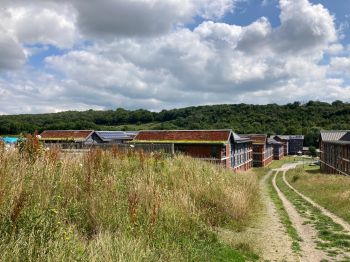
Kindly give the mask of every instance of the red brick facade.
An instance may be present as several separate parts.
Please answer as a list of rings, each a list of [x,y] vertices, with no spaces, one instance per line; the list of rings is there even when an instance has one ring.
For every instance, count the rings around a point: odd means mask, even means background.
[[[175,130],[173,131],[140,131],[139,133],[132,142],[135,143],[140,143],[165,144],[163,143],[173,144],[175,153],[182,153],[195,158],[198,158],[220,164],[236,172],[240,172],[248,170],[252,167],[252,153],[250,140],[241,138],[230,130],[202,130],[190,131],[192,130],[180,131]]]
[[[268,143],[267,135],[263,134],[254,134],[252,135],[242,135],[247,137],[252,140],[253,158],[253,166],[256,167],[264,167],[269,165],[273,160],[273,147],[271,143]]]

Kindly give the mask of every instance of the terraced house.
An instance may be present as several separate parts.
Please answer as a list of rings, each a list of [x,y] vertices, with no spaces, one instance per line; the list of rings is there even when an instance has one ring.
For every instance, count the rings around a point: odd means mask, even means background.
[[[253,166],[256,167],[264,167],[270,164],[273,160],[273,145],[272,143],[268,141],[268,138],[266,134],[250,134],[246,135],[241,135],[242,137],[246,137],[252,141],[253,155]]]
[[[327,173],[334,173],[339,174],[350,175],[350,130],[339,130],[335,131],[321,131],[320,138],[320,161],[321,171]]]
[[[168,144],[172,145],[174,153],[179,152],[193,157],[209,161],[223,165],[237,172],[242,171],[246,171],[252,167],[252,146],[251,141],[247,138],[242,138],[230,130],[170,130],[162,131],[140,131],[132,142],[134,144]]]

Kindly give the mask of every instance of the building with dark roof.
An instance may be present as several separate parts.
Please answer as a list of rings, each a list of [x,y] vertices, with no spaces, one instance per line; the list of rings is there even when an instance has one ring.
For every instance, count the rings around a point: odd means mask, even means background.
[[[251,140],[252,141],[253,157],[253,166],[256,167],[264,167],[268,165],[272,162],[273,158],[273,147],[272,143],[269,142],[266,134],[243,134],[245,135],[240,135],[241,137],[245,137]]]
[[[341,130],[337,131],[321,131],[320,136],[320,161],[321,171],[327,173],[335,173],[347,175],[350,175],[350,130]]]
[[[302,153],[303,149],[304,140],[304,136],[302,135],[277,135],[273,137],[276,141],[281,142],[283,143],[284,147],[284,155],[296,155],[300,153]]]
[[[279,142],[272,138],[269,138],[268,141],[273,147],[273,159],[276,160],[281,160],[284,156],[284,144],[281,142]]]
[[[96,134],[93,130],[44,130],[39,136],[39,140],[45,143],[51,144],[58,143],[71,143],[83,145],[96,144],[102,143],[102,139],[98,136]]]
[[[284,155],[287,156],[289,151],[289,136],[279,135],[277,135],[272,138],[278,142],[280,142],[284,145],[283,146]]]
[[[161,130],[159,131],[140,131],[136,136],[132,142],[134,144],[169,144],[173,146],[174,153],[182,153],[197,158],[210,161],[221,164],[235,171],[244,171],[250,169],[252,166],[252,154],[251,141],[246,138],[242,138],[230,130]]]

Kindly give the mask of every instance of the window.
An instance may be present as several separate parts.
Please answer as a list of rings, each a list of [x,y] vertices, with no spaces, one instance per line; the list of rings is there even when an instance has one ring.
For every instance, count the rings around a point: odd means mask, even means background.
[[[211,149],[211,157],[213,158],[217,158],[217,146],[212,146]]]

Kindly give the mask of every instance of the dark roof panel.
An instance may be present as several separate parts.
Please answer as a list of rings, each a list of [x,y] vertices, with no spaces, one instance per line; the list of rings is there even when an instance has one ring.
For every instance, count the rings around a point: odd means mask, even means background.
[[[104,141],[106,142],[116,140],[131,140],[136,136],[137,132],[116,131],[115,131],[96,131],[95,133]]]

